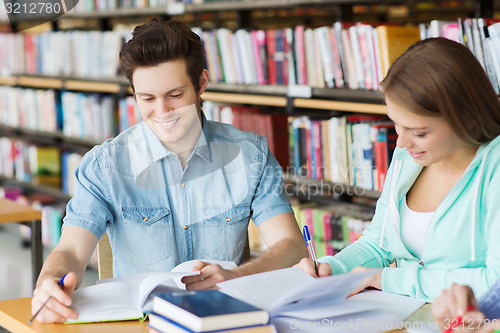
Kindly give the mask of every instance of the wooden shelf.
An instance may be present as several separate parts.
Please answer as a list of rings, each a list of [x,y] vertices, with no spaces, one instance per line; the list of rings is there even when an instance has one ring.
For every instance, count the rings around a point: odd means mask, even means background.
[[[17,185],[31,192],[37,193],[41,193],[49,195],[54,197],[58,200],[64,202],[68,202],[72,197],[61,191],[60,189],[49,186],[30,183],[31,182],[20,181],[16,179],[9,178],[2,175],[0,175],[0,183],[4,183]]]
[[[36,88],[63,89],[63,83],[61,79],[49,78],[45,77],[23,76],[19,76],[17,79],[17,84],[22,86]]]
[[[11,86],[16,85],[17,81],[15,77],[0,77],[0,85],[7,85]]]
[[[113,78],[98,79],[82,77],[64,77],[35,75],[15,75],[8,77],[0,77],[0,85],[4,85],[28,87],[46,89],[63,89],[88,92],[105,93],[111,93],[115,94],[122,91],[122,87],[126,86],[125,91],[131,94],[131,90],[128,81],[124,78],[119,77]]]
[[[368,113],[377,114],[386,114],[386,106],[378,104],[372,104],[352,102],[335,101],[327,100],[310,99],[300,98],[294,98],[294,107],[301,108],[306,108],[324,110],[330,110],[352,112]]]
[[[20,139],[24,138],[27,140],[43,141],[47,143],[52,143],[63,144],[83,146],[87,148],[91,148],[96,145],[103,143],[98,141],[80,138],[72,137],[65,136],[62,132],[49,132],[25,128],[13,127],[0,124],[0,134],[6,134],[10,137],[15,137]]]
[[[286,97],[282,97],[261,95],[236,94],[232,93],[212,92],[207,92],[207,91],[202,94],[202,98],[206,100],[223,103],[234,103],[243,104],[260,105],[269,106],[284,107],[287,105],[287,101]]]
[[[271,95],[286,96],[287,92],[287,86],[279,85],[252,85],[238,84],[216,83],[210,82],[207,88],[207,91],[216,91],[230,93],[252,94],[259,95]]]
[[[65,89],[71,90],[82,91],[94,92],[113,93],[119,93],[121,90],[121,86],[117,83],[110,83],[89,81],[65,80],[64,85]]]

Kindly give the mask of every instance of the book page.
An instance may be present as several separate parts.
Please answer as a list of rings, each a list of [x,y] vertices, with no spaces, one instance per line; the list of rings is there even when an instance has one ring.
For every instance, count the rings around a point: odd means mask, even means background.
[[[367,290],[335,303],[324,303],[312,304],[308,306],[293,310],[279,312],[279,316],[284,317],[289,317],[306,320],[316,320],[325,318],[329,318],[370,311],[374,311],[378,310],[395,315],[399,318],[404,319],[411,315],[423,306],[425,302],[406,296],[374,290]]]
[[[403,323],[404,318],[399,317],[398,315],[375,309],[361,312],[348,314],[332,317],[325,317],[320,320],[307,320],[294,318],[284,317],[273,318],[271,321],[280,333],[293,333],[297,332],[304,333],[328,333],[332,332],[339,333],[376,333],[380,332],[393,331],[399,328]]]
[[[295,308],[300,310],[308,306],[326,303],[331,303],[342,302],[353,290],[357,289],[362,282],[379,271],[378,268],[366,271],[354,273],[342,274],[319,278],[303,284],[292,290],[274,303],[272,312],[280,311],[285,308]]]
[[[219,283],[220,291],[245,301],[253,305],[270,311],[271,317],[284,315],[297,318],[318,319],[346,313],[347,307],[341,310],[346,297],[371,275],[376,274],[379,270],[372,270],[356,273],[345,274],[315,279],[296,267],[284,269],[247,276]],[[354,303],[350,304],[348,313],[363,311],[375,307],[366,305],[367,302],[361,302],[357,305]],[[314,310],[303,311],[314,308]],[[334,306],[339,303],[339,307]]]
[[[246,276],[218,283],[217,286],[220,287],[220,291],[234,297],[260,308],[268,310],[272,308],[273,304],[280,298],[291,290],[307,282],[315,280],[314,278],[296,267],[293,267],[256,274]]]
[[[79,316],[77,319],[68,319],[66,323],[76,323],[102,321],[133,319],[138,319],[142,317],[142,310],[139,306],[139,298],[137,290],[135,286],[118,282],[112,282],[104,284],[99,284],[76,290],[72,296],[73,303],[71,309],[75,310]]]
[[[372,304],[375,308],[396,314],[404,318],[408,317],[422,307],[426,302],[418,299],[393,293],[390,293],[377,290],[367,290],[350,297],[346,300],[346,303],[353,302],[364,302]]]
[[[178,279],[180,283],[181,278],[185,276],[199,275],[201,271],[194,271],[192,272],[174,272],[154,273],[144,278],[140,284],[138,289],[140,306],[144,308],[147,300],[153,291],[160,286],[162,287],[162,291],[171,291],[182,290],[186,287],[181,283],[183,287],[181,288],[175,280]]]

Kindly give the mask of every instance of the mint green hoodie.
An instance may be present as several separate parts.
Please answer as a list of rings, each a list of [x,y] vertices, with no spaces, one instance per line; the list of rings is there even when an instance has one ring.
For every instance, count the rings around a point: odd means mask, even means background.
[[[333,274],[347,273],[357,266],[372,267],[387,267],[396,259],[397,268],[383,268],[381,282],[383,291],[412,296],[423,300],[430,301],[439,295],[442,289],[449,288],[452,283],[456,283],[470,285],[478,298],[500,278],[500,169],[500,136],[490,142],[480,146],[474,158],[462,176],[438,206],[426,231],[421,262],[408,251],[401,238],[399,209],[401,202],[423,168],[415,162],[405,149],[396,148],[381,196],[377,203],[374,217],[370,225],[364,232],[362,237],[333,257],[329,256],[322,257],[318,261],[330,263]]]

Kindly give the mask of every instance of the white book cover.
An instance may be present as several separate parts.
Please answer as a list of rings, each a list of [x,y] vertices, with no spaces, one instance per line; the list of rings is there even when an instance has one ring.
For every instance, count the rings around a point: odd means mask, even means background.
[[[360,88],[356,70],[356,67],[351,40],[350,33],[348,29],[341,29],[341,35],[342,47],[344,52],[345,66],[346,70],[344,78],[345,80],[347,77],[347,83],[349,88],[355,90]]]
[[[334,88],[335,77],[334,70],[334,66],[332,50],[332,46],[330,42],[329,33],[329,28],[325,26],[316,29],[315,32],[318,43],[319,49],[319,53],[321,57],[323,69],[324,80],[328,88]]]
[[[485,62],[483,51],[483,47],[481,38],[479,30],[478,19],[476,18],[472,18],[471,21],[472,25],[471,26],[472,31],[473,47],[474,47],[473,51],[476,57],[486,71]]]
[[[488,26],[487,28],[492,42],[491,43],[492,48],[493,60],[492,60],[496,73],[498,81],[498,85],[500,86],[500,22],[499,22]]]
[[[374,61],[372,58],[373,53],[371,41],[371,26],[364,24],[357,24],[358,36],[359,47],[360,51],[361,67],[362,74],[364,81],[364,85],[367,90],[373,90],[374,86],[374,80],[373,73]]]
[[[324,79],[324,75],[323,73],[324,71],[322,59],[322,55],[320,51],[319,41],[319,37],[315,32],[315,30],[313,30],[312,39],[313,37],[313,48],[314,52],[313,53],[315,66],[314,71],[315,69],[315,81],[314,86],[319,87],[317,88],[322,88],[326,87],[326,84]]]
[[[366,89],[365,82],[365,75],[360,46],[358,35],[358,29],[359,25],[355,25],[348,28],[350,40],[352,51],[352,56],[354,67],[354,71],[356,79],[358,85],[358,89]]]
[[[485,28],[485,23],[483,18],[477,18],[478,26],[478,30],[479,28],[481,42],[483,49],[484,62],[485,68],[491,83],[493,86],[497,94],[499,93],[499,83],[495,66],[495,55],[493,50],[494,46],[491,44],[493,43],[491,37],[486,35],[487,30]]]
[[[222,28],[217,29],[217,39],[220,47],[221,55],[221,59],[226,83],[233,84],[237,83],[236,76],[236,71],[233,57],[232,52],[232,45],[230,37],[231,33],[228,29]]]
[[[314,49],[313,30],[307,27],[304,31],[304,45],[305,59],[306,85],[315,86],[316,78],[315,76],[316,74],[315,70],[316,66],[314,54],[315,50]]]
[[[235,70],[235,79],[237,84],[241,84],[245,83],[244,79],[243,68],[243,58],[247,58],[246,57],[241,51],[238,39],[235,33],[230,33],[229,35],[231,47],[232,49],[232,59],[234,64]]]
[[[352,140],[354,157],[355,177],[355,185],[366,189],[371,190],[374,188],[373,177],[373,144],[370,139],[371,137],[371,124],[365,123],[352,124]]]
[[[237,42],[240,50],[244,81],[245,84],[257,84],[257,79],[255,59],[253,55],[251,37],[249,32],[242,29],[240,29],[235,32]]]

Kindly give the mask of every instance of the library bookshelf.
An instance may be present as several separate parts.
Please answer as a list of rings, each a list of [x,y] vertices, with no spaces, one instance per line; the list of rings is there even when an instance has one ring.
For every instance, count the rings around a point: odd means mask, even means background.
[[[221,28],[234,32],[241,30],[293,30],[296,26],[311,27],[331,26],[335,21],[411,23],[428,22],[434,19],[447,20],[459,17],[494,17],[494,0],[454,1],[455,6],[439,1],[432,3],[422,1],[312,0],[206,1],[198,4],[169,1],[136,2],[137,7],[120,7],[116,1],[102,1],[103,7],[97,9],[94,1],[80,0],[79,7],[49,24],[49,29],[59,33],[75,28],[108,32],[120,26],[129,31],[131,27],[154,16],[165,18],[174,17],[194,27],[201,27],[199,31],[206,45],[209,32],[214,31],[222,32]],[[235,74],[232,82],[226,73],[225,78],[211,81],[206,92],[202,96],[203,100],[224,105],[243,105],[261,108],[268,113],[285,115],[289,122],[289,130],[293,130],[292,121],[308,115],[311,126],[316,119],[325,120],[329,118],[359,114],[384,117],[385,107],[383,95],[376,89],[333,84],[323,82],[284,82],[284,79],[265,82],[242,83]],[[12,72],[0,77],[0,89],[24,89],[28,95],[44,91],[55,95],[54,100],[63,99],[62,95],[69,92],[77,95],[70,98],[80,98],[78,94],[95,94],[99,100],[102,96],[110,97],[114,109],[124,101],[130,102],[132,93],[127,80],[114,70],[111,76],[105,71],[84,76],[77,73],[62,75],[41,73],[31,66],[21,66],[21,70]],[[62,152],[82,154],[116,132],[94,137],[85,134],[71,135],[57,127],[47,130],[20,125],[15,122],[0,124],[0,136],[37,144],[60,147]],[[297,205],[303,205],[305,201],[320,201],[318,197],[337,200],[345,200],[360,206],[368,202],[370,207],[380,194],[380,187],[363,188],[351,180],[344,182],[332,179],[285,171],[283,183],[320,189],[320,195],[301,199]],[[72,196],[66,189],[56,189],[15,176],[12,172],[1,176],[0,182],[9,186],[17,185],[32,193],[37,191],[54,196],[60,201],[65,202]],[[27,18],[14,18],[9,22],[3,21],[4,25],[21,31]],[[340,189],[339,193],[328,193],[328,188]],[[269,61],[283,61],[282,55]],[[127,34],[109,38],[125,39]],[[121,124],[115,123],[111,127],[122,129]],[[296,68],[289,71],[295,73],[300,70]],[[368,216],[363,209],[363,217]],[[294,164],[290,158],[289,166]],[[215,78],[217,73],[210,73]],[[321,57],[317,63],[322,63]]]

